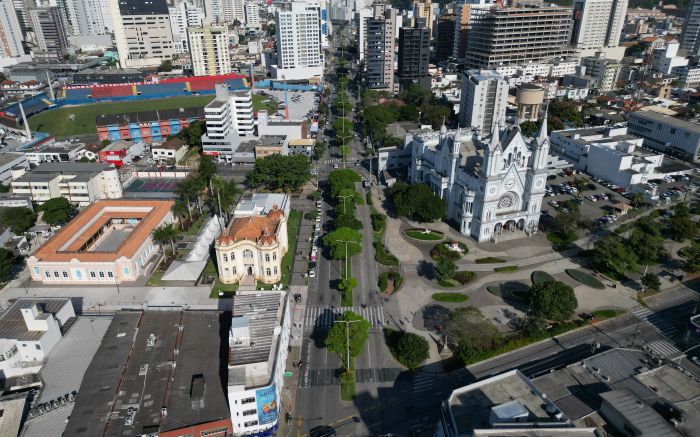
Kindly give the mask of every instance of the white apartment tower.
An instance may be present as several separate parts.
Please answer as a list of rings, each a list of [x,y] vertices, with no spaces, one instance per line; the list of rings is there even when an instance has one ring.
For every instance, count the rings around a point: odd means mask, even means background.
[[[0,0],[0,58],[11,57],[15,57],[25,54],[22,46],[23,36],[18,18],[11,0]]]
[[[239,143],[238,137],[254,135],[254,119],[252,101],[252,94],[250,90],[244,91],[229,92],[226,84],[217,84],[215,87],[216,97],[204,108],[207,131],[202,137],[203,149],[204,153],[216,156],[225,156],[231,154],[234,146]]]
[[[509,85],[502,76],[495,71],[481,70],[466,70],[462,79],[461,99],[459,112],[460,118],[460,126],[476,129],[479,136],[487,135],[505,121],[505,117]]]
[[[276,13],[277,33],[277,45],[278,65],[272,67],[276,78],[291,80],[323,76],[323,59],[321,49],[321,28],[320,5],[315,2],[302,2],[294,1],[281,3]]]
[[[251,29],[261,29],[262,25],[261,24],[260,13],[258,4],[251,1],[245,2],[245,22],[246,28]]]
[[[239,23],[243,24],[245,21],[244,0],[223,0],[223,10],[224,18],[227,23],[232,23],[237,20]]]
[[[225,17],[223,0],[203,0],[206,17],[207,20],[213,23],[223,23]]]
[[[194,76],[216,75],[227,74],[231,72],[231,65],[228,47],[228,32],[226,26],[217,26],[207,22],[201,27],[188,27],[187,29],[189,48]]]
[[[581,51],[582,56],[589,56],[602,49],[618,47],[626,15],[628,0],[574,0],[572,44]]]
[[[366,77],[369,88],[376,89],[384,89],[394,92],[394,82],[395,40],[397,11],[389,7],[382,3],[375,3],[373,6],[373,15],[367,19]]]
[[[193,3],[184,1],[178,3],[174,6],[169,7],[169,11],[175,52],[178,53],[189,52],[187,29],[189,27],[201,27],[205,18],[204,8]]]
[[[160,65],[162,61],[172,59],[175,51],[169,13],[166,0],[153,0],[146,2],[139,0],[109,0],[111,15],[114,27],[114,36],[119,54],[119,58],[122,68],[141,67],[152,67]]]

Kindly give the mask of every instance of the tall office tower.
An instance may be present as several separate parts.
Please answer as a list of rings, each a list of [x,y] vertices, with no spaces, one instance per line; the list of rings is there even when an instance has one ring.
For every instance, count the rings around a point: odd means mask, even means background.
[[[168,8],[165,0],[151,0],[147,2],[140,0],[110,0],[110,10],[114,26],[114,35],[122,68],[139,67],[152,67],[160,65],[162,61],[170,60],[175,52]]]
[[[46,7],[42,8],[30,8],[29,13],[31,26],[36,34],[38,50],[34,54],[37,60],[48,62],[52,62],[63,61],[68,52],[68,36],[63,25],[61,15],[58,7]]]
[[[529,7],[514,8],[492,8],[481,14],[471,14],[465,56],[465,67],[472,69],[493,69],[499,67],[519,65],[540,62],[547,62],[570,57],[575,53],[570,44],[572,22],[571,9],[553,6]]]
[[[373,6],[373,15],[367,21],[366,80],[369,88],[376,89],[384,89],[394,92],[394,51],[395,31],[397,11],[389,7],[382,3],[375,3]]]
[[[320,30],[321,44],[321,48],[325,49],[329,47],[328,36],[332,34],[332,25],[329,12],[329,2],[326,0],[318,0],[320,21],[321,25]]]
[[[174,45],[174,50],[177,54],[189,51],[187,31],[188,27],[201,27],[205,18],[205,13],[203,7],[199,6],[192,2],[188,1],[182,1],[173,6],[169,7],[169,12]]]
[[[60,15],[63,28],[67,35],[80,35],[80,30],[78,20],[78,10],[82,6],[78,4],[78,0],[31,0],[26,3],[32,7],[42,8],[53,7],[57,7]]]
[[[688,7],[688,11],[684,23],[680,48],[689,56],[700,56],[700,0],[693,0]]]
[[[433,9],[432,4],[430,0],[415,0],[413,4],[414,20],[414,24],[417,18],[421,18],[425,19],[425,27],[429,28],[432,35],[433,24],[434,18],[433,13]]]
[[[244,0],[222,0],[222,3],[224,18],[227,23],[232,23],[237,20],[242,26],[245,22]]]
[[[29,15],[29,7],[25,0],[12,0],[12,4],[14,8],[20,27],[22,31],[23,35],[27,33],[27,28],[31,27]]]
[[[359,61],[363,61],[366,57],[367,45],[367,20],[372,17],[373,13],[372,9],[368,8],[364,8],[359,10],[355,13],[354,19],[356,24],[357,34],[357,49],[358,57]]]
[[[245,20],[246,28],[251,29],[261,29],[262,26],[260,16],[259,5],[251,1],[247,1],[245,4]]]
[[[189,49],[193,68],[193,75],[198,76],[228,74],[232,71],[228,47],[228,32],[226,26],[216,26],[206,22],[202,27],[188,27],[187,30],[189,45]]]
[[[452,50],[452,57],[459,62],[463,62],[467,45],[467,37],[470,21],[473,16],[486,13],[493,5],[492,0],[469,0],[455,4],[454,10],[455,16],[455,23],[454,38]]]
[[[415,20],[414,27],[410,28],[402,27],[399,31],[398,64],[397,76],[401,89],[407,88],[414,84],[417,84],[429,90],[431,89],[431,78],[428,72],[430,53],[430,29],[425,26],[425,18],[419,18]]]
[[[318,3],[310,2],[293,1],[280,3],[276,15],[276,35],[278,64],[272,68],[276,79],[308,79],[312,77],[319,77],[323,75],[323,59],[321,49],[321,30],[320,7]]]
[[[459,113],[461,126],[474,128],[480,136],[488,136],[496,126],[505,121],[507,101],[509,86],[502,76],[495,71],[479,70],[466,70],[462,78],[462,83],[460,107]]]
[[[614,51],[624,53],[624,49],[611,50],[618,47],[626,15],[628,0],[575,0],[573,7],[573,19],[572,44],[581,51],[581,56],[589,56],[601,50],[605,51],[607,55],[612,55]]]
[[[224,6],[222,2],[224,0],[204,0],[204,7],[207,20],[213,23],[221,22],[222,24],[224,21]]]
[[[435,58],[438,63],[447,61],[452,56],[453,52],[455,36],[455,21],[456,17],[454,13],[450,11],[439,16],[437,20],[437,33],[436,54]]]
[[[25,54],[22,43],[23,39],[23,35],[22,30],[11,0],[0,0],[0,58],[16,57]]]

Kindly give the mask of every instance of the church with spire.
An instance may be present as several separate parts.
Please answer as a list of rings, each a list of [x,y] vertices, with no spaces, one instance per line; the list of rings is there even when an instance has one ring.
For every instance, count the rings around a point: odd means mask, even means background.
[[[479,141],[470,131],[449,130],[443,125],[439,132],[422,131],[407,135],[405,143],[412,153],[408,176],[409,183],[424,183],[429,185],[435,194],[445,200],[448,220],[456,226],[462,234],[471,236],[479,242],[498,241],[505,232],[532,235],[537,231],[548,171],[549,145],[546,114],[537,138],[526,138],[518,127],[506,128],[502,125],[494,127],[491,136]]]

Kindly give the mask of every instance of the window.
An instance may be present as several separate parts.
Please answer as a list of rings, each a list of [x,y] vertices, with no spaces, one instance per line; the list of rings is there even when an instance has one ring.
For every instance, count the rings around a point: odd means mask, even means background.
[[[274,267],[273,272],[274,270],[274,275],[277,275],[278,273],[278,271],[277,267]]]
[[[90,272],[90,277],[92,278],[96,278],[96,273],[93,271]]]
[[[128,267],[124,267],[123,270],[125,276],[130,276],[130,271]]]
[[[49,271],[45,271],[45,274],[46,278],[50,278],[51,276],[51,275]]]
[[[33,267],[34,273],[35,275],[39,275],[39,268],[35,266],[34,269]]]
[[[230,258],[232,261],[235,260],[235,252],[231,252],[230,254]]]
[[[57,278],[59,278],[59,272],[57,271],[52,272],[54,273],[54,277]]]
[[[249,410],[243,411],[242,414],[243,416],[247,416],[252,415],[257,413],[257,410],[255,409],[251,409]]]
[[[106,277],[105,276],[103,271],[100,271],[99,273],[99,277],[102,278]]]
[[[245,404],[255,402],[255,397],[250,397],[241,400],[241,404]]]
[[[114,276],[112,271],[108,271],[107,274],[109,278],[113,278]]]
[[[228,256],[225,252],[222,256],[224,262],[228,262]]]
[[[244,423],[244,427],[248,427],[257,425],[258,423],[257,419],[252,421],[246,422]]]
[[[266,270],[266,276],[271,276],[271,270],[272,269],[268,268]]]
[[[247,249],[243,251],[243,257],[246,258],[252,258],[253,256],[253,252],[249,249]]]
[[[232,271],[233,273],[233,275],[236,275],[237,274],[237,270],[235,266],[234,266]]]
[[[37,350],[41,350],[41,345],[39,344],[35,344],[36,351]]]
[[[265,254],[265,261],[268,262],[270,261],[270,256],[269,254]]]

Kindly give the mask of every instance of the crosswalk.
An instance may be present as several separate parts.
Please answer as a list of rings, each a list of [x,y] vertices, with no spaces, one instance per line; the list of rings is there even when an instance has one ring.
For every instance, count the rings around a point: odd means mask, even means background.
[[[345,311],[351,311],[361,316],[370,322],[373,328],[380,328],[384,326],[385,322],[384,310],[380,307],[368,307],[364,308],[359,305],[354,307],[335,307],[333,310],[327,307],[307,307],[305,311],[304,320],[304,328],[318,327],[325,328],[330,327]]]
[[[333,159],[328,159],[323,162],[326,164],[331,164],[342,163],[343,159],[341,158],[331,158]]]
[[[643,346],[653,353],[665,357],[672,356],[677,356],[682,352],[669,341],[665,340],[658,340],[648,343]]]
[[[660,314],[648,308],[644,307],[633,310],[633,314],[642,321],[644,321],[664,336],[670,338],[678,333],[678,328],[670,321]],[[678,354],[681,352],[671,341],[662,339],[648,343],[644,346],[649,350],[656,354],[664,357]]]

